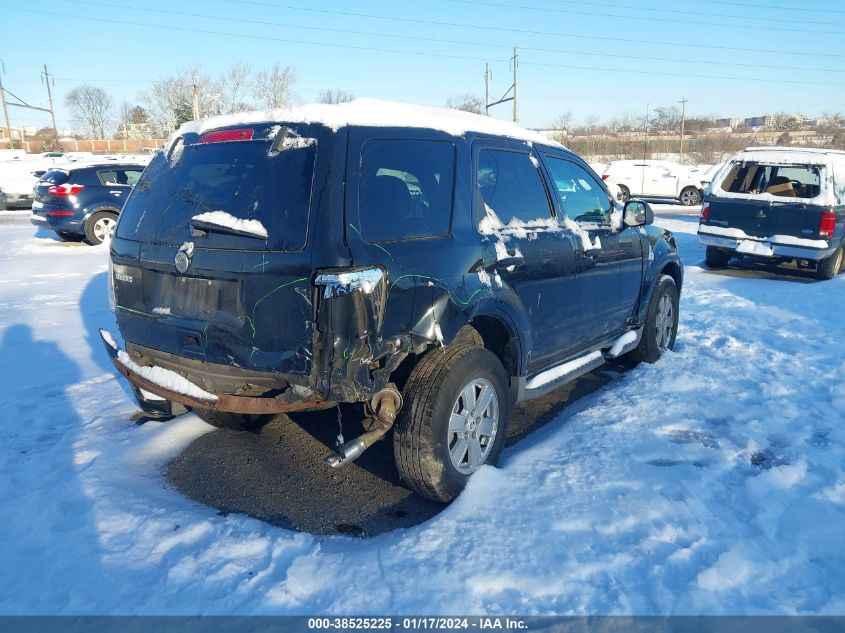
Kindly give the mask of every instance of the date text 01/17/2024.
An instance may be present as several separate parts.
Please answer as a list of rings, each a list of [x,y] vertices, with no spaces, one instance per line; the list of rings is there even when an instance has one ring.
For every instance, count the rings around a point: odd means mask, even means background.
[[[309,630],[369,630],[392,629],[415,630],[524,630],[528,628],[527,624],[523,619],[504,617],[475,617],[471,618],[451,617],[406,617],[402,618],[356,617],[343,617],[339,618],[309,618],[307,624]]]

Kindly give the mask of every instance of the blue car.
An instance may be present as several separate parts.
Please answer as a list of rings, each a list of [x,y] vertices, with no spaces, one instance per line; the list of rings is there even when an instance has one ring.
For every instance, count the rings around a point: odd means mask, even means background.
[[[70,168],[55,168],[43,174],[33,190],[34,196],[31,221],[34,225],[55,231],[60,238],[66,241],[80,241],[84,239],[91,245],[99,244],[112,235],[120,211],[135,182],[140,178],[145,166],[137,163],[111,163],[107,164],[92,164]]]

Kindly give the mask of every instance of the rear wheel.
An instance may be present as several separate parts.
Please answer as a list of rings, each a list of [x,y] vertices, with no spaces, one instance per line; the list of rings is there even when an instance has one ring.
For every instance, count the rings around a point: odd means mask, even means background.
[[[731,252],[726,250],[711,246],[706,246],[706,254],[705,263],[710,268],[723,268],[727,266],[731,258]]]
[[[93,245],[97,245],[101,243],[112,236],[117,222],[117,216],[113,213],[101,211],[93,214],[86,223],[85,228],[85,235],[88,242]]]
[[[462,491],[470,476],[484,464],[495,464],[503,448],[507,432],[509,401],[506,372],[496,355],[481,347],[464,344],[456,344],[443,349],[436,349],[428,353],[411,372],[403,393],[404,405],[400,411],[394,430],[394,454],[400,475],[418,494],[439,502],[449,502]]]
[[[618,185],[619,191],[619,200],[623,203],[630,199],[631,196],[630,191],[626,186],[622,185]]]
[[[831,279],[839,273],[842,268],[845,257],[843,254],[845,251],[841,245],[831,256],[820,261],[817,268],[816,274],[817,278],[825,280]]]
[[[679,308],[679,295],[676,283],[671,276],[663,275],[658,281],[651,297],[646,315],[646,321],[640,341],[636,348],[624,356],[625,360],[631,364],[637,364],[641,362],[653,363],[660,359],[664,352],[673,349],[677,335]]]
[[[696,187],[687,187],[681,191],[679,198],[680,202],[685,206],[695,206],[701,203],[701,193]]]
[[[194,409],[194,412],[204,421],[212,426],[219,428],[225,428],[233,430],[254,430],[259,428],[271,420],[275,416],[267,414],[244,414],[224,412],[211,409]]]

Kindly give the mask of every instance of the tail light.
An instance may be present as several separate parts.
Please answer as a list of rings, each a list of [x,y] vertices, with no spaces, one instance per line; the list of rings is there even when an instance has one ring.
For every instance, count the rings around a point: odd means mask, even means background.
[[[837,218],[836,212],[829,211],[831,212],[823,212],[821,220],[819,230],[820,237],[832,237],[834,232]]]
[[[704,203],[701,209],[700,222],[708,222],[709,218],[710,204],[708,203]]]
[[[59,197],[67,197],[78,194],[80,192],[85,188],[83,185],[73,184],[65,184],[61,185],[55,185],[48,187],[47,193],[52,196]]]
[[[607,174],[602,174],[601,178],[602,178],[603,181],[608,179],[607,178],[610,176]]]
[[[65,210],[52,210],[50,211],[46,211],[45,214],[47,216],[53,216],[57,217],[66,216],[71,216],[75,215],[75,211]]]

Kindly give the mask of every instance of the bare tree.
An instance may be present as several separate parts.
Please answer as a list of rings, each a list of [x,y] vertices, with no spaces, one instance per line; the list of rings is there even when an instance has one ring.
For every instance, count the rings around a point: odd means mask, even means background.
[[[106,137],[105,130],[109,123],[113,106],[113,100],[103,89],[87,84],[83,84],[72,89],[65,97],[65,104],[71,111],[74,122],[79,131],[91,138],[102,139]]]
[[[317,98],[317,103],[330,104],[337,104],[350,102],[355,98],[353,94],[340,89],[328,89],[319,94]]]
[[[573,115],[571,111],[567,111],[567,112],[560,114],[551,122],[550,127],[553,132],[553,138],[561,143],[567,143],[570,136],[572,125]]]
[[[297,70],[289,66],[283,67],[277,63],[270,68],[259,71],[252,82],[253,96],[259,103],[260,107],[271,108],[280,108],[288,104],[292,99],[292,87],[297,78]]]
[[[157,134],[165,137],[182,123],[192,118],[194,89],[196,87],[200,118],[220,113],[220,93],[219,86],[196,66],[190,66],[154,82],[150,88],[141,94],[141,99]]]
[[[485,107],[484,100],[472,94],[468,93],[463,95],[449,97],[446,103],[447,108],[464,111],[476,114],[484,114]]]
[[[253,69],[249,63],[235,63],[222,73],[219,82],[219,89],[220,97],[219,101],[221,113],[231,113],[249,110],[253,107],[247,100],[252,78]]]

